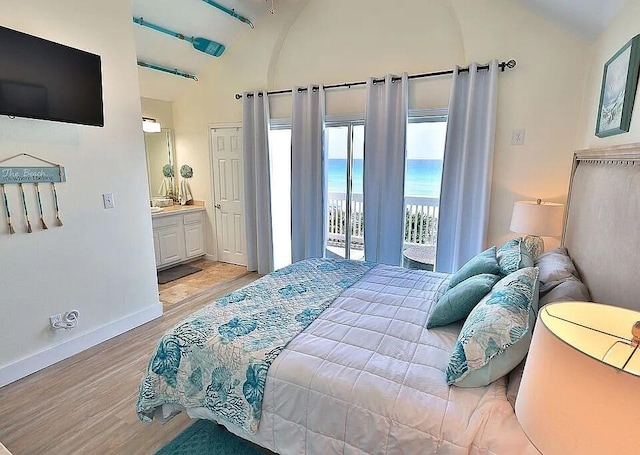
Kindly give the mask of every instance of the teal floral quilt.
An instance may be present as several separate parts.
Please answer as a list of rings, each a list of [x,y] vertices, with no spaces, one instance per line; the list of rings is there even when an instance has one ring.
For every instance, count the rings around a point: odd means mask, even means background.
[[[193,314],[163,336],[151,358],[140,386],[137,407],[139,419],[151,422],[156,408],[164,404],[178,404],[186,408],[204,407],[220,418],[255,434],[259,424],[265,383],[268,369],[277,356],[293,338],[310,324],[347,288],[354,284],[376,264],[372,263],[330,259],[308,259],[269,274],[249,285],[219,299]]]

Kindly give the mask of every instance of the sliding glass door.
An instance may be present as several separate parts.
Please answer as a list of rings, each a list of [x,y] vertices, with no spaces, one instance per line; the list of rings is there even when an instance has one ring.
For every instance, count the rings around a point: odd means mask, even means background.
[[[407,130],[407,157],[405,175],[405,228],[403,252],[403,264],[408,267],[434,270],[438,220],[440,208],[439,202],[446,131],[446,117],[420,117],[410,119]]]
[[[404,264],[408,266],[434,269],[439,201],[446,129],[446,117],[442,116],[411,117],[407,129],[407,156],[405,180],[405,203]],[[326,128],[326,148],[328,160],[328,217],[327,256],[364,260],[364,216],[363,193],[364,143],[364,126],[361,121],[329,122]]]
[[[364,259],[364,222],[363,199],[363,169],[364,127],[361,122],[343,122],[328,124],[325,131],[328,175],[328,215],[327,256],[359,260]]]
[[[405,225],[403,251],[404,265],[412,267],[434,268],[440,191],[446,127],[446,116],[424,116],[410,118],[407,130],[407,159],[405,179]],[[364,125],[362,120],[327,121],[325,132],[325,147],[328,183],[327,188],[327,237],[326,256],[364,260],[364,216],[363,193],[364,143]],[[286,265],[291,261],[291,229],[297,225],[290,215],[291,147],[291,132],[289,123],[271,127],[270,138],[272,213],[272,222],[274,237],[274,261],[277,269]]]

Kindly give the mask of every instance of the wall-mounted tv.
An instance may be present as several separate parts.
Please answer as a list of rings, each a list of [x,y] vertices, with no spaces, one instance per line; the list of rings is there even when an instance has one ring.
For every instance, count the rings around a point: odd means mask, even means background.
[[[104,126],[102,91],[101,61],[100,56],[0,26],[0,114],[13,116],[98,126]]]

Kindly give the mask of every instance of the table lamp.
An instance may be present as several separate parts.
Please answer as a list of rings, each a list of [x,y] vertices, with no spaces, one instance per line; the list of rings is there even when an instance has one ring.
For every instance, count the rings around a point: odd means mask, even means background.
[[[550,202],[543,202],[540,198],[535,201],[519,201],[515,202],[511,221],[510,230],[513,232],[528,234],[524,239],[525,243],[536,259],[544,250],[544,242],[541,236],[556,237],[562,235],[562,228],[564,213],[564,205]]]
[[[516,415],[523,429],[536,448],[544,454],[640,454],[640,352],[636,352],[640,341],[640,312],[607,305],[583,302],[558,302],[547,305],[540,310],[515,407]]]

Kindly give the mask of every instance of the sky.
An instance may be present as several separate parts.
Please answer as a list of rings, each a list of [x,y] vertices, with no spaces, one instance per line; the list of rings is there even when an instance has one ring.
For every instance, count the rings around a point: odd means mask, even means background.
[[[419,159],[440,160],[443,158],[446,129],[446,122],[424,122],[422,123],[409,123],[407,133],[407,159]],[[347,139],[348,131],[347,127],[329,127],[327,130],[327,146],[329,159],[346,159],[347,149]],[[358,125],[354,127],[354,150],[353,148],[354,159],[363,159],[364,126]]]

